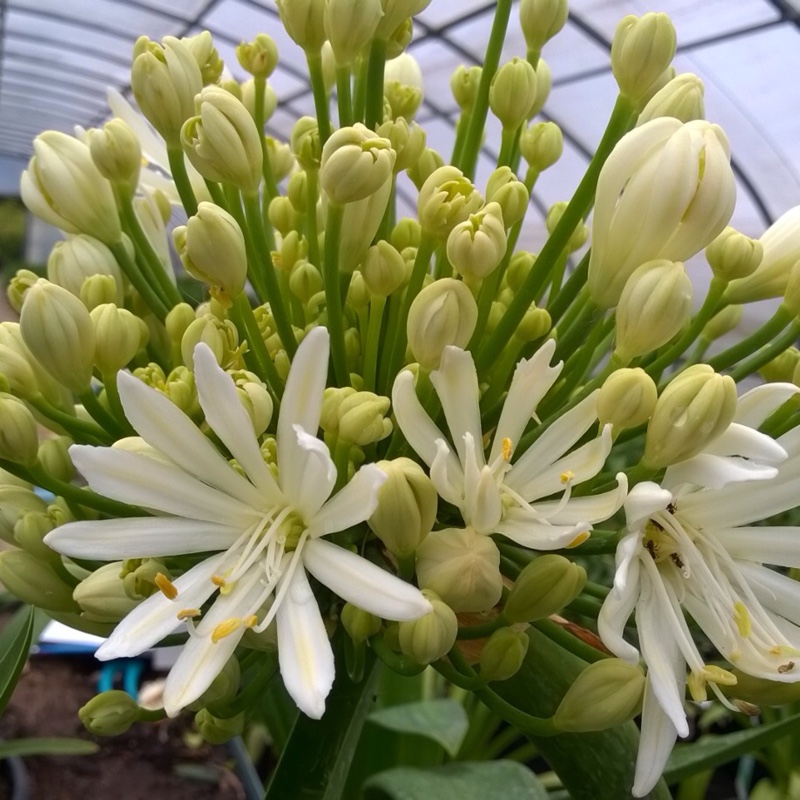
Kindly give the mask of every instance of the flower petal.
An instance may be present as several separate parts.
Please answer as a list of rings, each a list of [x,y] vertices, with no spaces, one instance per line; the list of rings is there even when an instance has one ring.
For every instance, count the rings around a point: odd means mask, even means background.
[[[750,427],[734,422],[716,439],[707,445],[703,452],[715,455],[728,456],[736,455],[745,457],[753,461],[769,464],[778,464],[785,460],[787,456],[786,452],[775,439]]]
[[[730,556],[737,559],[788,567],[800,567],[800,526],[756,526],[754,527],[741,527],[717,530],[713,533],[723,545]]]
[[[316,430],[313,435],[296,425],[290,432],[282,434],[285,441],[288,436],[293,436],[296,442],[291,448],[285,447],[283,451],[283,461],[279,461],[279,480],[281,489],[291,504],[303,517],[304,522],[309,525],[315,515],[330,496],[336,482],[337,472],[326,445],[316,437]]]
[[[605,645],[617,656],[633,664],[639,662],[639,651],[624,639],[624,630],[628,620],[633,612],[639,597],[639,583],[640,563],[638,557],[642,549],[641,536],[635,532],[624,537],[618,545],[616,555],[616,569],[613,586],[603,603],[598,618],[598,632]]]
[[[402,621],[416,619],[431,611],[431,605],[417,588],[349,550],[322,539],[307,541],[302,556],[304,565],[313,576],[343,599],[383,619]]]
[[[693,485],[713,489],[718,489],[732,483],[754,480],[768,480],[775,477],[779,471],[775,467],[759,464],[743,458],[729,457],[701,453],[689,459],[668,467],[662,482],[663,487],[672,490],[680,486]]]
[[[629,493],[624,504],[628,528],[632,530],[641,526],[647,518],[656,512],[665,510],[674,498],[671,492],[661,488],[658,484],[650,481],[644,481],[634,486]]]
[[[359,469],[352,479],[335,495],[326,502],[309,523],[308,534],[310,538],[322,536],[349,528],[369,518],[377,507],[379,490],[388,476],[374,464],[368,464]]]
[[[772,412],[800,390],[797,386],[791,383],[766,383],[745,393],[738,398],[734,422],[756,430]]]
[[[517,507],[510,509],[506,516],[497,526],[496,532],[505,536],[520,545],[537,550],[551,550],[569,547],[579,535],[586,532],[591,526],[586,524],[564,525],[552,525],[541,520],[538,516],[525,509]]]
[[[618,473],[616,477],[618,484],[616,488],[607,492],[592,496],[580,497],[571,497],[561,509],[560,501],[552,501],[537,503],[535,508],[537,512],[554,524],[570,524],[587,523],[594,524],[607,520],[623,506],[628,493],[628,483],[626,473]]]

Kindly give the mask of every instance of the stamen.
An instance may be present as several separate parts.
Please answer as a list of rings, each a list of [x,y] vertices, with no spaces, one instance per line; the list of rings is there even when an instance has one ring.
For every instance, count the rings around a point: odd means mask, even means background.
[[[511,460],[513,449],[512,440],[508,437],[504,437],[502,441],[502,458],[507,462]]]
[[[234,617],[236,618],[230,618],[218,624],[212,632],[211,639],[213,643],[217,643],[222,639],[232,634],[242,627],[243,623],[242,618]]]
[[[211,582],[216,586],[221,588],[226,586],[227,582],[225,579],[217,575],[212,575]]]
[[[179,611],[176,615],[179,620],[183,621],[191,619],[200,615],[202,611],[198,608],[186,608]]]
[[[749,613],[744,604],[740,600],[734,604],[734,619],[741,637],[746,638],[750,636],[751,632],[751,621]]]
[[[705,677],[708,681],[719,685],[732,686],[737,684],[737,679],[735,675],[729,671],[715,665],[706,665],[703,672]]]
[[[566,545],[566,549],[572,549],[577,547],[586,541],[590,536],[590,531],[583,531],[576,536],[570,543]]]
[[[702,673],[691,671],[687,679],[687,685],[692,699],[696,702],[705,702],[707,699],[706,682]]]
[[[163,594],[166,597],[170,600],[174,600],[178,594],[178,590],[175,586],[163,573],[160,572],[155,575],[154,583]]]
[[[563,485],[567,485],[571,481],[574,479],[575,475],[571,470],[567,470],[560,474],[560,480]]]
[[[256,615],[252,614],[244,618],[242,622],[243,626],[247,628],[253,628],[257,624],[258,620]]]

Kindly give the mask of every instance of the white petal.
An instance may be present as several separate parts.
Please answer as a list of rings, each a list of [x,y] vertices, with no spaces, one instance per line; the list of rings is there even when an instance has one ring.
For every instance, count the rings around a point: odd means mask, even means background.
[[[784,449],[771,437],[752,428],[734,422],[715,440],[704,448],[704,452],[716,455],[730,456],[735,455],[743,456],[751,460],[767,464],[778,464],[785,460],[787,455]]]
[[[378,503],[378,491],[387,478],[386,474],[373,464],[368,464],[359,469],[352,479],[318,511],[309,525],[308,532],[309,537],[324,536],[334,532],[345,530],[367,519],[374,513]]]
[[[758,428],[771,413],[800,390],[797,386],[791,383],[768,383],[750,390],[738,398],[734,422],[753,428]]]
[[[556,501],[551,501],[536,503],[535,510],[554,524],[570,524],[587,523],[594,524],[607,520],[621,508],[626,499],[628,486],[626,473],[618,473],[616,477],[618,484],[617,488],[598,495],[581,497],[571,497],[563,508],[559,509],[560,502]]]
[[[235,542],[241,531],[230,526],[188,519],[168,517],[145,517],[141,518],[121,518],[93,521],[81,521],[64,524],[56,528],[45,537],[45,543],[59,552],[73,557],[103,560],[155,557],[225,550]]]
[[[392,405],[397,422],[404,436],[413,449],[430,468],[437,454],[436,440],[446,440],[445,435],[432,421],[422,406],[416,394],[413,374],[408,370],[402,370],[395,379],[392,391]]]
[[[680,486],[693,485],[717,490],[729,484],[753,480],[769,480],[778,474],[777,468],[756,463],[743,458],[723,457],[706,453],[702,453],[687,460],[668,467],[662,482],[663,487],[672,490]]]
[[[140,143],[142,148],[142,153],[148,161],[156,165],[166,172],[170,172],[167,150],[163,141],[142,115],[138,113],[117,89],[110,87],[105,90],[109,107],[115,116],[120,118],[131,127]]]
[[[471,354],[457,347],[448,346],[444,348],[439,369],[430,373],[430,379],[437,391],[453,442],[462,464],[466,463],[465,435],[470,434],[476,444],[474,455],[480,467],[485,463],[483,450],[479,403],[480,395],[477,374]]]
[[[313,719],[321,718],[325,710],[325,701],[333,684],[335,674],[334,657],[324,624],[315,598],[312,592],[303,568],[296,568],[291,576],[291,583],[284,601],[280,605],[276,614],[280,671],[285,687],[301,711]]]
[[[635,485],[630,491],[625,501],[624,505],[628,528],[632,529],[640,527],[648,517],[657,512],[664,511],[674,498],[671,492],[663,489],[656,483],[650,481],[646,481]]]
[[[788,567],[800,567],[800,526],[756,526],[716,530],[714,534],[732,557],[756,562]]]
[[[572,544],[578,535],[587,531],[592,526],[579,524],[575,525],[551,525],[542,521],[535,515],[522,508],[513,508],[497,526],[496,532],[505,536],[522,546],[537,550],[549,550],[565,548]]]
[[[290,434],[295,440],[295,444],[290,448],[286,445],[282,451],[284,460],[278,462],[280,487],[292,506],[301,513],[306,524],[310,524],[313,517],[329,497],[335,485],[337,472],[326,445],[316,437],[316,430],[312,436],[296,424],[292,430],[283,434],[284,442]]]
[[[438,493],[443,499],[459,508],[464,504],[465,478],[463,467],[458,459],[444,439],[436,439],[437,454],[430,466],[430,477]]]
[[[217,363],[212,351],[206,344],[200,343],[195,348],[193,356],[198,397],[208,423],[257,488],[266,496],[262,500],[272,505],[280,501],[280,492],[274,479],[263,459],[251,421],[238,396],[232,379]]]
[[[617,656],[633,664],[639,662],[639,651],[624,639],[624,629],[639,599],[639,586],[640,564],[638,556],[642,549],[641,536],[636,532],[623,538],[617,547],[616,560],[617,566],[612,589],[604,601],[598,616],[598,632],[605,645]]]
[[[170,600],[160,592],[152,595],[131,611],[117,626],[111,635],[97,650],[96,657],[100,660],[107,660],[138,655],[153,646],[182,625],[176,616],[179,611],[186,608],[199,608],[217,589],[211,579],[221,568],[225,560],[225,554],[219,554],[201,562],[172,582],[178,593],[174,600]]]
[[[341,598],[383,619],[400,621],[417,619],[432,610],[430,603],[417,588],[386,571],[353,552],[321,539],[307,541],[302,554],[304,564],[311,574]]]
[[[798,582],[767,567],[739,561],[737,564],[759,602],[766,608],[776,613],[795,624],[800,626],[800,594],[798,590]]]
[[[179,516],[247,528],[257,517],[253,509],[226,494],[210,487],[178,468],[142,455],[113,448],[101,448],[74,444],[69,451],[74,465],[86,478],[93,490],[112,499]]]

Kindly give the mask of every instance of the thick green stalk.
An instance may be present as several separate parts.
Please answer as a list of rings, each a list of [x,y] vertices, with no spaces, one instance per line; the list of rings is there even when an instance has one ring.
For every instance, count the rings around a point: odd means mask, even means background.
[[[319,235],[317,227],[317,203],[319,190],[318,185],[318,169],[308,169],[306,173],[306,236],[308,244],[308,261],[320,270],[322,264],[319,245]]]
[[[79,443],[94,444],[104,444],[113,441],[112,437],[100,426],[93,422],[80,419],[57,408],[49,403],[40,395],[35,397],[25,397],[26,401],[40,413],[64,429]]]
[[[365,123],[367,127],[374,130],[379,125],[383,118],[384,90],[384,71],[386,59],[386,41],[375,38],[372,42],[369,54],[366,82],[366,106]]]
[[[171,174],[183,206],[188,216],[191,217],[197,213],[197,201],[189,178],[184,159],[184,154],[183,149],[179,146],[168,146],[167,151]]]
[[[116,373],[102,374],[103,385],[113,414],[118,424],[125,433],[131,433],[132,429],[125,415],[117,386]]]
[[[256,246],[253,232],[247,222],[242,206],[241,197],[237,189],[231,185],[225,185],[224,189],[225,195],[225,207],[234,218],[242,231],[244,237],[247,256],[247,272],[248,278],[258,297],[262,303],[268,301],[268,294],[264,278],[260,268],[261,256]]]
[[[740,362],[730,373],[731,377],[738,382],[756,371],[775,358],[796,342],[800,333],[800,320],[796,319],[783,332],[763,348],[744,361]]]
[[[284,384],[267,349],[254,314],[246,295],[243,291],[236,298],[229,312],[240,331],[240,335],[245,334],[258,367],[260,375],[279,398],[283,395]]]
[[[353,124],[353,112],[351,88],[351,72],[349,66],[340,67],[336,67],[337,101],[340,127],[346,127]]]
[[[511,164],[516,146],[518,131],[503,128],[501,136],[501,148],[497,160],[497,167],[508,166]]]
[[[262,152],[262,174],[264,181],[264,207],[268,206],[270,200],[278,195],[278,190],[268,153],[264,136],[265,112],[265,94],[267,81],[264,75],[254,77],[255,101],[255,121],[259,134]]]
[[[381,331],[384,310],[386,303],[386,297],[374,296],[370,301],[369,318],[366,339],[364,346],[363,367],[364,391],[375,391],[377,372],[377,365]]]
[[[330,336],[331,355],[337,384],[342,387],[350,386],[350,378],[347,366],[344,336],[344,322],[340,286],[340,278],[338,262],[342,222],[344,215],[344,207],[328,203],[323,274],[325,291],[328,327]]]
[[[168,312],[168,308],[142,273],[136,263],[130,257],[121,240],[110,247],[116,259],[126,276],[147,305],[162,323]]]
[[[106,410],[95,395],[91,388],[84,392],[78,395],[85,409],[100,426],[111,434],[116,437],[123,434],[123,430],[121,426],[109,411]]]
[[[587,252],[561,288],[552,298],[548,298],[547,310],[555,327],[563,315],[567,314],[566,326],[570,326],[567,321],[572,313],[573,305],[576,299],[583,297],[579,302],[583,303],[589,299],[588,292],[583,292],[588,274],[589,252]]]
[[[306,53],[306,56],[316,113],[321,145],[325,144],[331,133],[331,126],[327,92],[323,75],[321,53]]]

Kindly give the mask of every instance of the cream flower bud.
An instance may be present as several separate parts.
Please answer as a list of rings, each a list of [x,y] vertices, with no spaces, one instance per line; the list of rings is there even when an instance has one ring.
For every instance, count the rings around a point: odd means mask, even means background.
[[[331,202],[342,205],[364,199],[377,192],[392,176],[396,155],[389,140],[378,136],[363,125],[358,123],[354,126],[339,129],[329,137],[323,148],[320,167],[320,184]]]
[[[445,165],[444,159],[438,152],[430,148],[425,148],[417,163],[408,168],[407,173],[409,177],[419,191],[430,176],[437,170]]]
[[[376,32],[383,13],[381,0],[326,0],[323,20],[325,33],[332,48],[337,67],[349,67],[370,43]]]
[[[93,237],[81,234],[56,243],[53,247],[47,262],[47,276],[50,281],[66,289],[76,296],[80,296],[82,286],[86,278],[96,275],[113,276],[116,287],[116,296],[121,306],[124,299],[124,284],[121,271],[114,255],[106,245]]]
[[[352,640],[357,644],[365,641],[378,633],[381,628],[381,622],[380,618],[348,602],[342,608],[340,617],[343,627]]]
[[[256,107],[256,93],[255,80],[251,78],[240,85],[239,92],[233,91],[231,93],[240,100],[254,119],[255,121]],[[269,121],[276,109],[278,104],[278,99],[277,94],[274,89],[269,83],[264,88],[263,115],[263,119],[265,123]],[[221,83],[222,88],[230,91],[230,88]]]
[[[386,59],[391,60],[396,58],[403,54],[407,49],[413,37],[414,30],[413,19],[408,17],[398,25],[388,39],[386,39]]]
[[[293,208],[298,215],[305,215],[308,208],[308,199],[307,195],[308,183],[308,173],[303,169],[297,169],[290,177],[287,183],[286,197],[288,198]]]
[[[458,627],[458,621],[452,609],[431,591],[423,590],[423,594],[432,606],[432,611],[424,616],[413,621],[400,622],[398,629],[398,639],[401,651],[421,664],[429,664],[445,655],[455,643]]]
[[[555,36],[565,25],[568,15],[568,0],[521,0],[519,8],[520,26],[526,41],[529,54],[537,56],[546,42]]]
[[[296,165],[296,163],[290,146],[272,137],[267,136],[265,139],[265,146],[267,155],[274,178],[278,183],[285,179]]]
[[[182,37],[180,41],[187,47],[197,63],[201,73],[203,85],[215,84],[219,82],[223,72],[224,64],[214,44],[212,34],[208,31],[203,31],[196,35],[189,37]]]
[[[494,631],[481,650],[480,657],[480,676],[487,681],[499,681],[506,680],[516,674],[522,666],[530,644],[530,640],[526,633],[507,627]]]
[[[764,249],[762,242],[752,239],[730,227],[726,227],[708,246],[705,251],[706,258],[715,276],[719,279],[728,282],[738,279],[746,278],[756,270],[763,259]]]
[[[378,135],[389,140],[396,153],[396,160],[393,172],[396,174],[407,169],[416,163],[425,149],[426,137],[425,131],[415,122],[409,123],[401,117],[395,120],[388,120],[377,129]]]
[[[471,292],[462,281],[447,278],[435,281],[421,290],[410,307],[407,323],[408,344],[416,360],[422,368],[430,370],[438,368],[444,348],[449,345],[464,348],[469,341],[477,323],[477,304]]]
[[[386,63],[384,79],[384,94],[389,105],[391,118],[396,120],[401,117],[407,120],[411,120],[421,104],[424,95],[423,90],[421,69],[415,59],[409,53],[404,53]]]
[[[247,274],[247,258],[244,237],[236,220],[227,212],[213,203],[201,202],[195,215],[189,218],[186,225],[175,228],[173,232],[174,243],[185,269],[195,278],[208,284],[211,288],[211,295],[228,308],[234,299],[244,290]]]
[[[532,342],[544,336],[551,330],[552,324],[552,320],[549,312],[545,309],[536,307],[535,303],[532,303],[520,322],[514,334],[514,337],[524,342]]]
[[[259,437],[263,434],[271,422],[274,410],[274,402],[266,386],[255,374],[245,370],[238,370],[228,374],[230,374],[234,381],[239,399],[247,412],[253,426],[255,436]]]
[[[468,67],[464,65],[459,65],[452,75],[450,82],[450,86],[455,100],[461,110],[462,114],[468,114],[473,108],[477,95],[482,72],[482,68],[476,65]]]
[[[600,425],[612,424],[614,436],[628,428],[632,428],[647,422],[653,414],[658,395],[656,385],[652,378],[641,368],[623,368],[615,371],[606,379],[598,395],[597,414]]]
[[[121,577],[123,562],[117,561],[102,566],[78,584],[73,593],[73,597],[80,607],[83,616],[93,622],[110,623],[118,622],[137,606],[138,601],[129,597],[123,587],[123,582]]]
[[[88,146],[73,137],[57,131],[48,130],[36,137],[33,142],[34,154],[22,174],[20,185],[21,198],[30,211],[45,221],[69,233],[83,233],[93,236],[108,245],[116,244],[121,238],[121,227],[111,184],[102,176],[92,159]]]
[[[130,311],[112,304],[105,304],[97,307],[91,311],[90,316],[95,332],[95,363],[102,375],[111,375],[124,368],[134,357],[140,348],[141,333],[137,319]]]
[[[119,118],[114,118],[101,127],[87,131],[87,141],[93,161],[102,175],[113,184],[121,188],[131,196],[138,184],[142,160],[141,145],[137,136],[125,121]]]
[[[712,317],[704,327],[699,338],[707,342],[716,340],[737,327],[742,318],[743,308],[741,305],[729,305]]]
[[[95,347],[94,328],[88,311],[81,301],[65,289],[42,279],[29,290],[20,320],[20,329],[25,343],[39,363],[60,383],[79,394],[87,390],[91,381]]]
[[[193,355],[195,346],[201,342],[207,344],[213,352],[218,364],[224,368],[228,368],[239,360],[238,356],[239,350],[238,334],[234,325],[229,319],[223,322],[211,315],[206,314],[192,322],[186,330],[181,341],[181,354],[185,365],[191,369],[193,365]]]
[[[597,660],[580,673],[563,698],[553,718],[553,722],[559,730],[576,733],[599,731],[625,723],[634,717],[640,711],[645,687],[645,676],[640,667],[615,658]]]
[[[210,180],[234,185],[245,194],[252,195],[257,192],[261,180],[263,159],[259,133],[252,117],[243,104],[228,92],[217,86],[208,86],[203,89],[198,98],[199,115],[188,118],[181,129],[180,138],[184,151],[192,164],[203,177]]]
[[[617,308],[616,319],[616,344],[615,353],[622,363],[629,363],[633,358],[653,351],[670,341],[689,321],[692,304],[692,287],[691,282],[682,263],[665,260],[658,260],[645,263],[633,272],[625,285]]]
[[[649,468],[655,469],[685,460],[700,452],[726,430],[734,418],[737,403],[736,386],[731,377],[718,375],[709,365],[699,364],[688,368],[673,379],[664,390],[658,400],[647,430],[643,463]]]
[[[136,702],[127,692],[120,690],[110,690],[96,695],[77,712],[87,731],[96,736],[116,736],[126,732],[139,719],[139,708]]]
[[[418,218],[423,230],[427,233],[444,238],[458,224],[483,207],[483,200],[469,179],[465,177],[461,171],[450,165],[435,170],[426,180],[420,189],[418,201]]]
[[[530,168],[539,173],[547,169],[559,160],[563,152],[563,135],[558,125],[551,121],[535,123],[522,132],[520,139],[520,151],[522,156],[528,164]]]
[[[0,583],[10,592],[21,600],[48,611],[72,612],[80,610],[72,597],[72,587],[62,580],[51,566],[23,550],[6,550],[0,554]]]
[[[351,272],[362,262],[371,244],[377,233],[384,216],[392,190],[393,183],[390,178],[374,193],[363,199],[345,205],[340,237],[339,258],[339,270],[344,273]]]
[[[650,12],[640,18],[633,15],[626,16],[619,22],[612,42],[611,53],[612,71],[622,94],[634,101],[639,101],[669,66],[675,53],[676,43],[676,35],[674,27],[667,14]]]
[[[515,131],[530,117],[536,101],[537,83],[535,70],[527,60],[516,57],[501,66],[495,74],[490,85],[489,102],[492,113],[500,120],[505,131]]]
[[[14,526],[14,538],[18,546],[38,559],[56,566],[60,561],[60,556],[43,542],[44,538],[57,524],[54,516],[46,512],[29,512],[19,517]]]
[[[314,265],[310,264],[307,260],[304,259],[296,262],[291,271],[289,278],[289,289],[302,303],[307,304],[316,295],[323,290],[324,285],[321,273]]]
[[[40,276],[31,270],[25,269],[19,269],[9,282],[6,291],[7,298],[12,308],[18,313],[20,312],[24,302],[24,298],[29,288],[39,280]]]
[[[691,73],[683,73],[674,77],[663,87],[659,89],[647,103],[638,118],[637,127],[657,117],[673,117],[683,122],[705,118],[704,97],[704,85],[701,79]]]
[[[256,35],[252,42],[243,42],[237,46],[236,51],[237,60],[243,69],[256,77],[267,78],[272,74],[278,62],[278,51],[276,43],[269,35],[261,33]]]
[[[376,33],[377,38],[385,39],[390,37],[394,32],[407,18],[416,16],[430,4],[431,0],[381,0],[381,5],[383,12],[383,16],[380,20]]]
[[[321,147],[318,124],[316,119],[311,117],[301,117],[295,124],[292,130],[290,143],[291,149],[301,167],[305,170],[310,171],[315,170],[319,167],[321,158]]]
[[[61,435],[45,439],[39,444],[38,457],[44,470],[50,475],[61,481],[68,483],[74,478],[75,470],[67,450],[73,443],[69,437]]]
[[[27,466],[35,465],[38,455],[38,436],[36,422],[28,408],[24,403],[11,395],[0,393],[0,457],[9,461]]]
[[[453,228],[448,237],[446,247],[447,257],[453,268],[467,280],[475,281],[480,280],[495,270],[505,254],[507,245],[504,222],[501,209],[498,203],[488,203],[484,208]]]
[[[289,36],[305,51],[310,54],[318,55],[326,38],[324,26],[325,0],[276,0],[278,11],[284,27]]]
[[[529,193],[524,183],[518,180],[512,170],[508,166],[503,166],[494,171],[488,180],[485,194],[487,203],[495,202],[501,207],[503,224],[508,229],[512,227],[523,218],[527,210],[529,199]]]
[[[545,554],[537,557],[521,571],[507,599],[503,613],[508,620],[514,622],[529,622],[548,617],[570,603],[580,594],[588,578],[583,567],[559,555],[553,554]]]
[[[551,92],[552,86],[552,74],[549,66],[544,59],[539,58],[535,69],[537,86],[536,93],[536,99],[529,113],[528,119],[532,119],[536,115],[541,112]]]
[[[394,292],[403,285],[405,278],[405,263],[399,251],[386,240],[380,240],[368,250],[361,267],[363,278],[370,293],[375,296],[386,297]]]
[[[299,221],[298,216],[291,201],[286,196],[278,195],[270,201],[268,209],[268,217],[271,224],[283,237],[298,227]]]
[[[380,461],[377,465],[388,477],[378,491],[378,502],[376,510],[368,520],[369,527],[392,554],[399,558],[409,558],[431,530],[435,521],[438,499],[438,494],[432,482],[419,465],[407,458],[398,458],[390,461]]]
[[[80,299],[89,311],[105,303],[112,303],[116,305],[118,302],[120,293],[114,278],[108,275],[94,275],[85,279],[81,287],[79,295]]]
[[[785,292],[791,269],[800,257],[800,206],[796,206],[785,213],[768,228],[758,240],[763,248],[763,258],[754,272],[748,276],[732,281],[725,291],[725,299],[733,303],[746,303],[769,298],[782,296]]]
[[[719,127],[701,120],[683,124],[673,118],[659,118],[629,132],[617,144],[601,170],[597,186],[595,210],[592,223],[592,247],[589,266],[588,286],[593,301],[603,309],[615,306],[628,278],[636,268],[647,261],[658,259],[685,261],[711,242],[725,228],[733,211],[736,191],[727,138]],[[660,192],[652,192],[652,186],[660,186]]]
[[[793,382],[794,377],[797,366],[800,362],[800,350],[795,347],[790,347],[760,368],[759,372],[766,382]]]
[[[589,231],[587,225],[581,220],[574,229],[564,249],[570,253],[576,251],[586,243]],[[568,205],[567,201],[560,201],[553,204],[548,210],[545,221],[547,230],[551,235],[554,232],[564,213]]]
[[[170,146],[176,146],[180,142],[181,128],[186,120],[194,114],[195,97],[204,87],[200,68],[188,45],[170,36],[163,38],[163,47],[143,36],[134,45],[131,75],[131,87],[137,104],[144,115]]]
[[[338,409],[338,431],[340,439],[362,447],[380,441],[390,434],[392,430],[392,422],[385,417],[390,405],[390,398],[377,395],[371,392],[357,392],[343,400]]]
[[[782,306],[796,318],[800,313],[800,260],[798,260],[791,269],[784,295]]]
[[[497,547],[489,537],[479,534],[471,528],[460,529],[448,528],[429,533],[416,549],[416,568],[419,585],[424,589],[432,590],[455,611],[481,612],[490,609],[499,601],[502,588],[502,578],[499,567],[500,557]]]

